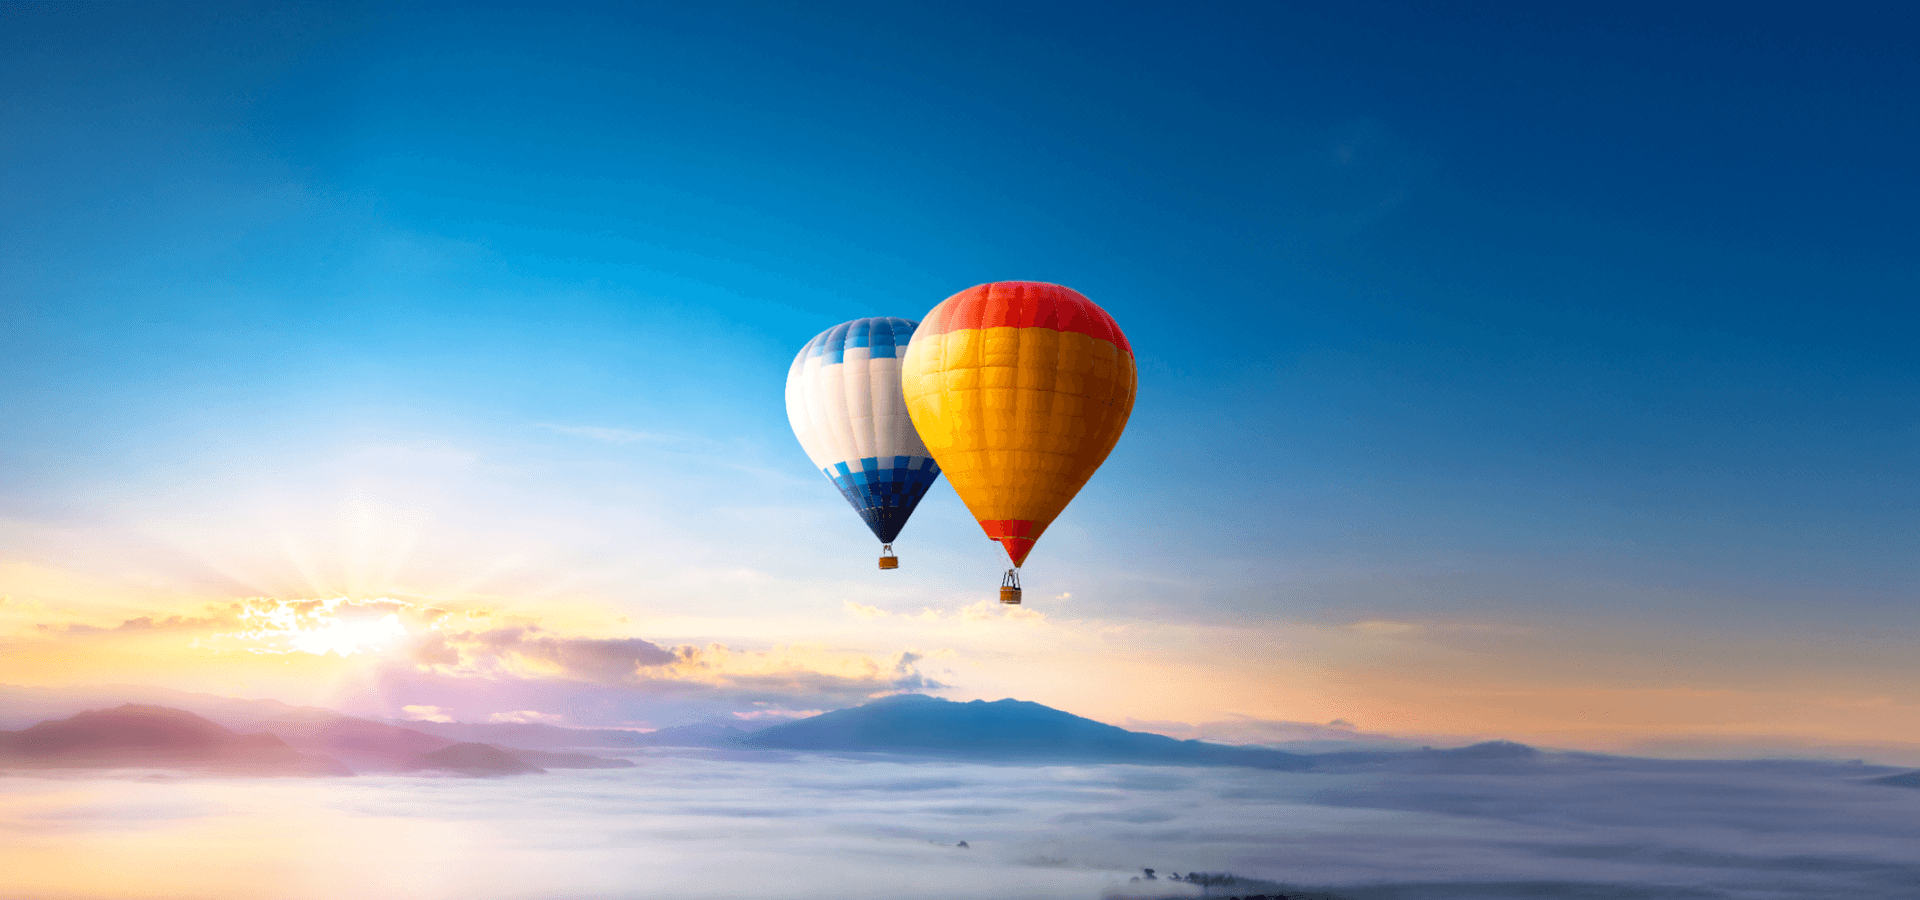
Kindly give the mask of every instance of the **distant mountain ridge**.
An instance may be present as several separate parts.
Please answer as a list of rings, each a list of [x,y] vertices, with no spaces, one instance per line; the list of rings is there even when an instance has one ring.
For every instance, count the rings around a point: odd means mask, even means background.
[[[545,772],[545,768],[627,768],[634,762],[572,753],[520,749],[493,744],[456,742],[409,729],[317,710],[284,721],[268,723],[268,730],[244,736],[187,710],[131,703],[111,709],[86,710],[64,719],[44,721],[19,731],[0,731],[0,768],[171,768],[244,775],[313,775],[352,776],[358,771],[438,771],[469,775],[501,775]]]
[[[437,770],[478,777],[489,777],[522,774],[544,774],[545,770],[522,759],[508,749],[480,743],[457,743],[415,758],[410,768],[418,770]]]
[[[0,732],[0,765],[40,768],[102,768],[125,767],[191,768],[226,774],[320,776],[354,774],[331,757],[301,753],[270,732],[241,735],[184,710],[128,703],[113,709],[85,711],[66,719],[42,722],[21,731]]]
[[[1354,750],[1305,754],[1268,747],[1220,744],[1123,729],[1028,701],[1012,700],[956,702],[917,694],[903,694],[751,732],[727,724],[707,723],[644,732],[625,729],[585,729],[522,723],[381,722],[269,701],[234,701],[203,695],[182,695],[212,704],[263,733],[243,740],[277,744],[281,751],[255,750],[256,755],[272,752],[322,754],[328,764],[363,772],[439,771],[466,774],[507,774],[557,768],[621,768],[635,765],[630,760],[559,751],[585,747],[872,753],[1021,764],[1079,763],[1249,767],[1273,770],[1361,771],[1400,770],[1519,774],[1542,770],[1546,755],[1524,745],[1499,740],[1448,750]],[[188,717],[227,736],[203,739],[223,747],[240,736],[190,712],[144,707]],[[0,732],[0,765],[7,765],[10,733]],[[27,730],[39,733],[58,723],[44,722]],[[244,713],[273,715],[263,722]]]
[[[296,745],[329,751],[383,755],[412,755],[439,750],[454,742],[412,729],[356,718],[337,715],[327,719],[304,718],[263,723],[267,730]]]
[[[1869,779],[1867,783],[1906,788],[1920,788],[1920,771],[1911,771],[1903,773]]]
[[[1312,758],[1277,750],[1221,745],[1126,730],[1027,701],[1012,700],[957,702],[915,694],[904,694],[758,731],[739,739],[738,746],[765,749],[903,753],[979,760],[1150,763],[1184,765],[1228,765],[1287,770],[1312,768]]]
[[[723,724],[703,723],[663,728],[652,731],[609,728],[576,728],[533,723],[444,723],[406,720],[404,727],[455,741],[511,744],[517,747],[563,748],[723,747],[732,746],[750,731]]]
[[[274,700],[236,698],[143,685],[115,684],[53,687],[0,684],[0,729],[25,728],[39,722],[69,717],[84,711],[115,707],[127,703],[186,710],[232,730],[249,733],[269,721],[323,720],[342,716],[340,712],[316,707],[293,705]]]
[[[413,731],[442,739],[433,748],[461,742],[490,743],[524,749],[683,747],[724,747],[751,730],[713,721],[651,730],[605,727],[572,727],[533,723],[473,723],[356,717],[326,708],[293,705],[271,699],[246,699],[142,685],[115,684],[51,687],[0,684],[0,729],[24,728],[39,722],[68,717],[84,711],[133,703],[186,710],[235,731],[271,730],[297,744],[311,740],[320,730],[340,719]]]

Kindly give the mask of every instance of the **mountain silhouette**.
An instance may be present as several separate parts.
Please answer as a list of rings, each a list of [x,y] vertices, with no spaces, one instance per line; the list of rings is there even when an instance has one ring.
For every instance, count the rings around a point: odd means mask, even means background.
[[[565,768],[578,769],[632,768],[636,765],[632,760],[598,757],[583,753],[547,751],[505,747],[496,744],[489,745],[505,751],[526,764],[544,769]]]
[[[264,724],[268,730],[296,746],[311,749],[409,757],[443,748],[456,742],[407,728],[351,717],[336,715],[325,719],[278,720]]]
[[[709,722],[667,727],[642,734],[640,746],[675,747],[721,747],[734,746],[753,731],[726,724]]]
[[[290,705],[276,700],[243,699],[169,689],[147,685],[123,685],[31,686],[0,684],[0,729],[23,729],[39,722],[66,718],[85,711],[111,708],[126,703],[186,710],[238,733],[252,733],[265,727],[266,721],[319,720],[341,716],[336,711],[314,707]]]
[[[1433,774],[1523,774],[1546,771],[1547,754],[1528,745],[1502,740],[1493,740],[1450,749],[1423,748],[1416,750],[1339,751],[1314,755],[1316,767],[1324,771],[1374,771],[1387,770]]]
[[[1312,767],[1312,759],[1276,750],[1228,746],[1129,731],[1031,702],[1014,700],[956,702],[915,694],[904,694],[758,731],[738,739],[736,746],[765,749],[892,753],[982,760],[1237,766],[1294,770]]]
[[[634,762],[559,750],[584,747],[641,747],[877,753],[1012,763],[1114,763],[1246,767],[1330,772],[1399,771],[1463,774],[1523,774],[1547,771],[1548,754],[1521,744],[1498,740],[1452,749],[1340,751],[1307,755],[1268,747],[1226,745],[1126,730],[1030,702],[1014,700],[956,702],[908,693],[751,732],[718,722],[656,730],[569,728],[542,724],[382,722],[267,701],[232,701],[240,711],[275,714],[270,721],[244,720],[241,727],[268,729],[248,736],[189,711],[132,703],[110,710],[91,710],[15,732],[0,731],[0,768],[148,766],[199,769],[237,774],[342,774],[433,770],[480,775],[520,774],[553,769],[628,768]],[[1908,787],[1907,777],[1884,782]]]
[[[479,743],[460,743],[417,756],[408,768],[418,770],[435,770],[479,777],[545,773],[543,769],[524,761],[507,749]]]
[[[468,769],[485,770],[477,774],[516,774],[553,768],[623,768],[635,765],[629,760],[600,758],[586,754],[523,749],[484,741],[458,741],[406,727],[336,714],[329,718],[304,717],[267,723],[267,728],[298,748],[328,751],[361,771],[407,771],[425,768],[455,770]],[[513,758],[511,764],[475,750],[467,750],[441,757],[432,756],[435,752],[469,744],[490,747]],[[457,765],[422,764],[422,760],[456,761]]]
[[[1907,788],[1920,788],[1920,771],[1913,771],[1870,779],[1868,783]]]
[[[440,723],[409,721],[404,727],[454,741],[501,744],[524,748],[629,748],[652,747],[728,747],[750,732],[727,724],[703,723],[670,727],[648,732],[628,729],[604,728],[575,728],[533,723]]]
[[[268,724],[272,731],[242,735],[191,712],[153,705],[125,704],[117,708],[82,712],[66,719],[42,722],[20,731],[0,731],[0,768],[171,768],[244,775],[351,775],[358,771],[443,771],[483,776],[538,773],[550,768],[596,769],[633,767],[633,761],[572,753],[529,750],[479,743],[460,743],[409,729],[332,713],[302,715]],[[326,756],[300,750],[330,750]]]
[[[92,768],[137,767],[193,768],[226,774],[323,776],[354,774],[332,757],[300,753],[272,733],[241,735],[189,712],[164,707],[126,704],[117,708],[85,711],[63,720],[42,722],[21,731],[0,732],[0,765],[40,768]]]

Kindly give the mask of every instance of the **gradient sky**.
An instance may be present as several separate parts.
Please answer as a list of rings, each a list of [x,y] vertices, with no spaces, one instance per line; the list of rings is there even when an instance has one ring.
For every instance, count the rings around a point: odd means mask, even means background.
[[[1912,13],[1490,6],[1467,12],[1398,4],[1086,6],[214,4],[6,4],[0,35],[0,682],[141,682],[377,712],[659,726],[715,715],[776,717],[912,687],[956,698],[1019,696],[1116,723],[1351,722],[1370,732],[1494,735],[1583,747],[1918,743],[1920,319],[1920,64]],[[914,317],[976,282],[1057,281],[1093,297],[1125,327],[1142,366],[1139,399],[1127,436],[1029,560],[1025,610],[991,604],[1001,563],[943,480],[901,537],[902,570],[876,572],[872,538],[790,436],[781,398],[791,355],[818,331],[856,316]],[[239,613],[331,597],[396,640],[349,655],[286,652],[329,613],[274,631]]]

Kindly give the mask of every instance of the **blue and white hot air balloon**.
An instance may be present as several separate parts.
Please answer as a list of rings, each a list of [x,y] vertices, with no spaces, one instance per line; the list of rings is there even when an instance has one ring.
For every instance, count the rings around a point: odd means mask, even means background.
[[[900,366],[917,323],[901,318],[863,318],[838,325],[813,338],[794,359],[786,382],[786,405],[793,430],[812,462],[834,483],[883,544],[880,569],[898,567],[891,545],[940,471],[915,429],[903,400]]]

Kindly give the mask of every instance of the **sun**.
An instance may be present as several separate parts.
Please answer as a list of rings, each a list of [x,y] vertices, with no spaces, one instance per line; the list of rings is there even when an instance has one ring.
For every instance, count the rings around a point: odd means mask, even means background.
[[[367,650],[371,651],[384,650],[394,638],[404,638],[407,633],[396,614],[389,614],[377,620],[356,622],[334,619],[317,628],[304,631],[292,636],[290,643],[294,649],[317,655],[323,655],[332,652],[344,657]]]
[[[411,604],[384,598],[362,601],[340,597],[331,599],[289,600],[262,598],[247,601],[239,616],[249,626],[241,635],[260,643],[257,652],[279,653],[300,652],[321,656],[333,653],[342,657],[385,650],[404,640],[410,634],[399,614]]]

